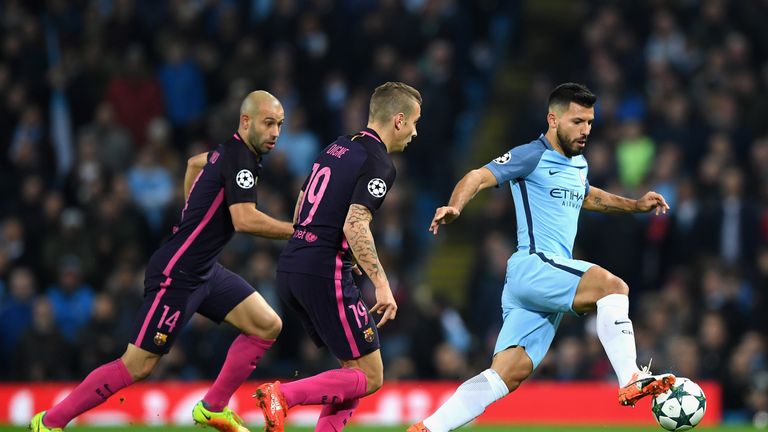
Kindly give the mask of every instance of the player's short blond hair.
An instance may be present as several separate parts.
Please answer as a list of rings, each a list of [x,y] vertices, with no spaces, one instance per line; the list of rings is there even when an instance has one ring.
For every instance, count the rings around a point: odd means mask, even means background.
[[[384,122],[401,112],[407,115],[411,114],[413,107],[412,102],[417,102],[420,106],[423,102],[419,91],[411,86],[401,82],[386,82],[375,89],[370,99],[369,114],[369,122],[374,121]]]

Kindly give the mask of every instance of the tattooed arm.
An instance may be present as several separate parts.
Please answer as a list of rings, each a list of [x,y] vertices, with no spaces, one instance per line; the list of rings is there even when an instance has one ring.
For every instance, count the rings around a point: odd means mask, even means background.
[[[653,191],[647,192],[644,196],[637,200],[627,198],[612,194],[590,185],[588,196],[585,197],[582,208],[586,210],[594,211],[604,213],[630,213],[647,212],[655,209],[657,215],[668,212],[669,208],[663,196]]]
[[[376,304],[371,308],[371,312],[378,312],[379,316],[383,314],[377,326],[380,327],[389,320],[395,318],[397,307],[389,285],[387,277],[379,260],[373,237],[369,227],[372,219],[372,215],[369,209],[359,204],[351,204],[343,228],[344,234],[359,265],[365,272],[373,283],[375,288]]]

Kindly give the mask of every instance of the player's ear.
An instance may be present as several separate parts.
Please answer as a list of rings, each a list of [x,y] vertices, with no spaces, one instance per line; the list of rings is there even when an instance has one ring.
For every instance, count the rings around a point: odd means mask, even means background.
[[[557,116],[555,112],[551,111],[549,111],[547,115],[547,121],[549,128],[556,128],[557,126]]]
[[[241,114],[240,117],[240,124],[244,129],[248,129],[250,124],[250,117],[246,114]]]
[[[404,113],[399,113],[394,116],[394,123],[395,129],[399,131],[402,127],[404,123],[405,119],[405,117]]]

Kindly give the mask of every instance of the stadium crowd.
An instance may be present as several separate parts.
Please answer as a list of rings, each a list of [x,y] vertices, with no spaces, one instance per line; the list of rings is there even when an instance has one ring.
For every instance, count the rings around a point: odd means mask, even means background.
[[[79,380],[93,368],[120,356],[141,300],[144,262],[176,223],[184,203],[182,180],[188,156],[210,149],[235,131],[240,101],[249,90],[264,88],[283,101],[287,120],[275,151],[266,158],[259,184],[259,208],[286,221],[316,152],[339,134],[353,133],[366,123],[368,96],[377,83],[398,79],[419,88],[425,100],[417,138],[404,154],[396,156],[398,182],[373,222],[378,248],[400,307],[398,318],[381,330],[386,379],[466,379],[486,366],[501,321],[499,304],[506,259],[514,249],[514,212],[508,189],[499,187],[461,227],[473,230],[476,252],[464,304],[454,304],[440,296],[415,296],[416,286],[430,286],[423,270],[436,244],[425,231],[436,205],[446,201],[469,153],[498,79],[510,67],[521,67],[526,89],[520,100],[501,102],[510,108],[506,141],[495,146],[501,155],[512,143],[528,142],[543,131],[546,95],[559,81],[584,81],[599,97],[596,123],[586,149],[591,184],[631,197],[653,189],[664,195],[673,210],[665,217],[582,214],[575,255],[609,269],[628,282],[640,362],[653,359],[653,369],[723,384],[726,420],[743,421],[768,410],[768,314],[768,175],[768,31],[760,18],[768,15],[768,3],[715,0],[639,2],[551,2],[574,11],[552,19],[569,19],[567,24],[546,26],[552,44],[524,36],[545,30],[525,28],[526,15],[548,2],[428,0],[251,0],[174,1],[161,4],[147,0],[5,1],[0,7],[0,194],[0,380]],[[307,376],[336,365],[326,352],[317,350],[279,301],[274,288],[275,263],[282,244],[238,234],[220,260],[251,282],[284,318],[283,334],[253,375],[257,378]],[[566,319],[534,379],[615,379],[596,335],[593,317]],[[196,316],[151,379],[212,379],[236,332]],[[520,60],[538,49],[550,53],[534,65],[522,66]]]

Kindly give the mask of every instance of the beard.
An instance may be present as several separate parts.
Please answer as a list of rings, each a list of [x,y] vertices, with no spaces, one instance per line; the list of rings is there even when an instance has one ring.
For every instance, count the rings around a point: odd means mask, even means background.
[[[578,146],[573,140],[568,139],[568,137],[562,134],[558,128],[556,134],[560,145],[566,157],[571,157],[576,156],[582,154],[583,149]]]
[[[248,137],[247,138],[251,146],[257,153],[262,154],[268,153],[270,151],[266,147],[261,140],[261,136],[256,133],[255,128],[251,128],[248,133]]]

